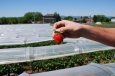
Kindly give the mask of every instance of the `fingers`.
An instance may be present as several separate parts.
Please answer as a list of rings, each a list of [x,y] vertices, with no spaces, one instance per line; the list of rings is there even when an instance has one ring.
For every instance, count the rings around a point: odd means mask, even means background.
[[[63,36],[67,29],[66,28],[66,27],[63,27],[59,28],[55,30],[54,31],[52,35],[53,37],[55,33],[55,31],[63,32],[63,34],[62,32]]]
[[[64,27],[65,25],[65,20],[61,20],[63,21],[56,22],[53,26],[53,30],[55,30],[61,27]]]
[[[67,28],[68,27],[62,27],[58,29],[55,30],[57,31],[64,32],[62,33],[66,32]]]
[[[74,24],[75,26],[76,24],[77,23],[72,23],[72,22],[65,20],[61,20],[63,21],[56,22],[53,26],[53,31],[54,29],[52,36],[54,36],[56,30],[57,31],[64,32],[61,34],[65,37],[64,38],[66,37],[71,38],[77,38],[81,36],[75,32],[77,31],[74,30],[77,30],[73,28],[75,27]],[[72,27],[68,25],[73,25]],[[78,28],[76,29],[78,30]]]
[[[52,35],[53,37],[55,33],[55,31],[57,31],[63,32],[64,35],[64,33],[67,29],[67,27],[65,27],[67,20],[61,20],[63,21],[56,22],[53,26],[53,31],[54,31]]]
[[[61,32],[61,33],[63,36],[63,38],[67,37],[65,36],[65,32],[63,32],[64,29],[63,28],[59,28],[58,30],[57,28],[52,34],[52,38],[53,38],[56,32],[55,31],[57,31]]]

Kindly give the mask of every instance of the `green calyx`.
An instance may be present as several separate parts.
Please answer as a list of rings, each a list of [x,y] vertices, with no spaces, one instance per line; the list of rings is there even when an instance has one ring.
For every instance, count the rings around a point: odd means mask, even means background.
[[[56,31],[55,29],[55,33],[59,34],[63,34],[64,33],[60,31]]]

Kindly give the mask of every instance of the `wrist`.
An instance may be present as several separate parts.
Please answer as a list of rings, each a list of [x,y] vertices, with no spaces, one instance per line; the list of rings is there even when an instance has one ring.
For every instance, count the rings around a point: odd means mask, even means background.
[[[80,24],[78,25],[79,29],[77,29],[76,33],[79,34],[80,37],[84,37],[84,36],[89,28],[89,25]]]

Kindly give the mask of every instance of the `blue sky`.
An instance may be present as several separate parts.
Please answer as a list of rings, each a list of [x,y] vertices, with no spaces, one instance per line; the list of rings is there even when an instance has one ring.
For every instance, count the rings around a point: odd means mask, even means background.
[[[48,13],[51,14],[55,12],[59,13],[60,15],[71,16],[87,16],[91,15],[91,16],[99,14],[102,14],[108,16],[115,16],[115,0],[0,0],[0,17],[4,17],[2,16],[9,17],[17,17],[24,16],[25,13],[30,12],[40,12],[44,15]]]

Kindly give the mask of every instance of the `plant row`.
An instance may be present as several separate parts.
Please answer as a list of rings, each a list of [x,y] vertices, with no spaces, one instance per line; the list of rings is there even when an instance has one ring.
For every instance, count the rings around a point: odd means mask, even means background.
[[[55,40],[50,40],[48,41],[39,42],[31,43],[24,44],[12,45],[0,45],[0,49],[13,48],[28,47],[32,47],[45,46],[55,45],[57,44],[53,41]],[[65,44],[67,42],[62,42],[62,44]]]
[[[93,52],[81,54],[73,55],[74,56],[69,56],[58,58],[53,59],[41,60],[29,62],[22,63],[8,64],[0,65],[0,74],[4,75],[7,74],[9,73],[7,72],[13,73],[11,72],[18,74],[19,74],[25,71],[28,73],[36,73],[40,72],[49,71],[55,70],[68,68],[73,67],[85,65],[91,63],[89,62],[101,63],[99,64],[111,63],[115,62],[115,50],[105,50],[103,51]]]

